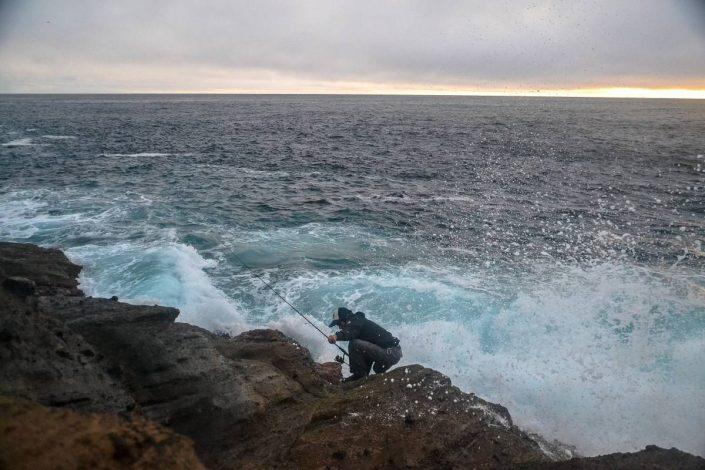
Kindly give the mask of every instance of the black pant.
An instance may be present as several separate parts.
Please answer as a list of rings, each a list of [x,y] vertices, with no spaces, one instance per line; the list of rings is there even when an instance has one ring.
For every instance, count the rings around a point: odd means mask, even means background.
[[[382,373],[398,362],[402,356],[402,352],[399,346],[388,348],[383,348],[373,343],[359,339],[349,341],[348,349],[350,364],[350,371],[354,376],[363,377],[369,375],[373,363],[375,373]]]

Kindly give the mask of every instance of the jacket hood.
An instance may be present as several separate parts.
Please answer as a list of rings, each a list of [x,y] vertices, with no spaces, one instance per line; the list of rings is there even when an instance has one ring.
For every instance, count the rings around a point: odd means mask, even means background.
[[[346,321],[355,317],[352,311],[344,307],[339,307],[334,311],[332,320],[329,325],[330,328],[336,325],[340,325],[340,321]]]
[[[365,319],[365,314],[362,312],[358,312],[354,313],[350,310],[344,307],[339,307],[334,313],[333,318],[329,325],[331,327],[339,325],[344,321],[348,321],[356,319]]]

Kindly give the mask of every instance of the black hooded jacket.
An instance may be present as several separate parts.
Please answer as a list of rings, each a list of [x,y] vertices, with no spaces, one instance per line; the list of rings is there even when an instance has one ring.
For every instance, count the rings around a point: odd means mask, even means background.
[[[349,318],[350,322],[341,327],[341,331],[338,331],[335,335],[338,341],[348,341],[358,339],[370,342],[384,348],[394,347],[399,345],[399,340],[391,335],[392,334],[374,322],[365,318],[364,312],[357,312]]]

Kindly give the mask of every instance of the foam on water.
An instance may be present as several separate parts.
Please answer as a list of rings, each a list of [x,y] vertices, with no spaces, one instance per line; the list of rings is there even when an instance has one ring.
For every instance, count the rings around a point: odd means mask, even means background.
[[[0,238],[19,239],[27,239],[40,232],[45,233],[62,228],[68,223],[76,222],[81,219],[81,214],[48,214],[46,210],[47,203],[43,201],[34,199],[9,197],[0,202],[1,223],[0,228]]]
[[[101,154],[101,156],[108,157],[138,157],[136,158],[143,157],[164,157],[174,155],[169,153],[153,152],[141,152],[137,153],[107,153]]]
[[[357,227],[338,223],[309,223],[304,225],[268,230],[230,230],[226,227],[218,228],[214,226],[213,231],[219,230],[224,243],[236,249],[244,260],[254,266],[263,267],[275,266],[280,267],[295,264],[330,268],[355,262],[367,265],[390,255],[400,257],[409,251],[407,247],[396,238],[385,237]]]
[[[2,144],[2,146],[8,147],[29,146],[35,145],[32,140],[31,138],[19,138],[21,139],[16,139]]]
[[[118,244],[107,247],[103,246],[86,245],[68,250],[69,257],[85,267],[81,277],[81,287],[92,296],[109,297],[116,295],[126,302],[140,304],[157,304],[176,307],[182,310],[178,320],[213,330],[226,330],[237,333],[243,331],[246,325],[240,306],[213,285],[205,270],[214,266],[214,261],[204,259],[193,247],[174,242],[150,245]]]
[[[250,168],[244,167],[240,167],[233,170],[249,177],[259,178],[260,177],[264,178],[277,177],[284,177],[289,176],[290,172],[276,170],[274,171],[268,171],[258,170]]]

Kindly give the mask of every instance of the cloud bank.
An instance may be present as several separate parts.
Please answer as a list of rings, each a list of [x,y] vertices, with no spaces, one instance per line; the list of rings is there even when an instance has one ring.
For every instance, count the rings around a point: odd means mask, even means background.
[[[522,90],[632,87],[705,88],[705,2],[697,0],[487,1],[429,0],[350,0],[164,1],[19,0],[1,3],[0,12],[0,92],[96,92],[251,91],[260,92],[423,89],[430,90]]]

